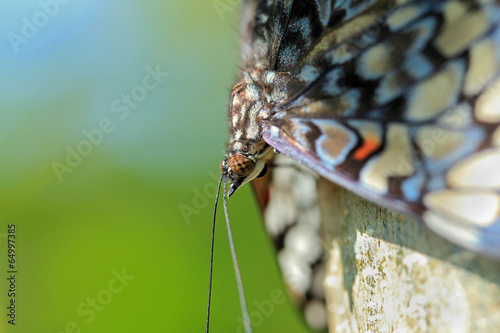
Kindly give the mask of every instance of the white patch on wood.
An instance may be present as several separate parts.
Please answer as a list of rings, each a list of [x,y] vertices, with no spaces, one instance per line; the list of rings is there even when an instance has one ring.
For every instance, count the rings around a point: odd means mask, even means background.
[[[412,253],[414,254],[407,255],[403,260],[403,264],[411,268],[415,263],[417,263],[421,266],[427,264],[427,260],[425,256],[422,255],[417,253]]]

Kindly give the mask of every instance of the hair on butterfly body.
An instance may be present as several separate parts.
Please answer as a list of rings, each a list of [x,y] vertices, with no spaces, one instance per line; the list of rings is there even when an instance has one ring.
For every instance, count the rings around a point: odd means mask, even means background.
[[[272,116],[272,112],[276,105],[287,98],[288,86],[290,82],[286,73],[279,73],[269,70],[254,69],[250,72],[242,72],[242,80],[233,87],[230,102],[229,114],[230,132],[226,157],[221,163],[221,171],[231,183],[229,191],[230,197],[237,188],[266,173],[267,165],[274,156],[274,149],[263,140],[262,132],[267,120]]]
[[[498,98],[500,91],[500,5],[493,1],[410,0],[406,1],[375,0],[359,1],[312,1],[249,0],[242,3],[241,36],[241,72],[230,98],[228,148],[220,169],[230,185],[229,196],[240,187],[264,174],[278,152],[291,158],[327,179],[377,204],[417,217],[438,234],[467,249],[500,259],[500,110]],[[266,189],[260,189],[261,207],[267,209]]]

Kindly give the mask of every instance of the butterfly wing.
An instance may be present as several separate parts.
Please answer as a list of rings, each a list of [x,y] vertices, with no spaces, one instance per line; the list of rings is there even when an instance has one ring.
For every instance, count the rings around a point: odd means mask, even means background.
[[[311,15],[311,9],[303,15],[296,2],[281,5],[289,17],[271,25],[273,36],[269,49],[270,63],[275,70],[290,72],[295,79],[293,96],[276,106],[270,119],[265,126],[263,136],[267,143],[327,178],[364,197],[381,205],[420,217],[430,227],[441,235],[466,248],[500,257],[500,99],[499,62],[500,56],[500,9],[494,2],[408,1],[403,5],[389,6],[387,1],[344,2],[337,4],[314,1],[313,7],[325,17]],[[319,11],[320,6],[327,6],[331,11]],[[306,39],[314,41],[300,48]]]

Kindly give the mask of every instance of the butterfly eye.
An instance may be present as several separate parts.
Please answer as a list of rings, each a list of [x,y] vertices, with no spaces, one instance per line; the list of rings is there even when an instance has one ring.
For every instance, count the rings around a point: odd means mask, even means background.
[[[228,163],[231,170],[236,174],[240,176],[246,176],[250,174],[253,170],[255,166],[255,162],[248,158],[242,155],[238,154],[234,154],[229,158]]]
[[[222,160],[220,164],[220,167],[221,173],[224,173],[224,162],[226,161]]]

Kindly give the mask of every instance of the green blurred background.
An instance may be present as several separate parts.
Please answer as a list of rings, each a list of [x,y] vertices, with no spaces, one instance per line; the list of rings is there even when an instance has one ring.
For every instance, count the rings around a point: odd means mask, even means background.
[[[2,276],[0,288],[2,332],[204,332],[207,295],[211,222],[215,183],[226,140],[226,116],[229,92],[237,67],[238,51],[237,22],[238,10],[233,0],[201,1],[96,1],[43,0],[39,1],[2,0],[0,4],[0,162],[0,264]],[[293,306],[287,301],[266,308],[273,296],[285,294],[272,248],[263,228],[250,188],[246,186],[229,200],[229,210],[250,312],[254,316],[254,332],[308,332]],[[217,229],[211,332],[238,332],[240,314],[235,281],[221,208]],[[16,326],[7,323],[7,227],[10,223],[16,226],[16,270]],[[169,76],[150,77],[153,70],[164,72]],[[126,95],[134,96],[128,103]]]

